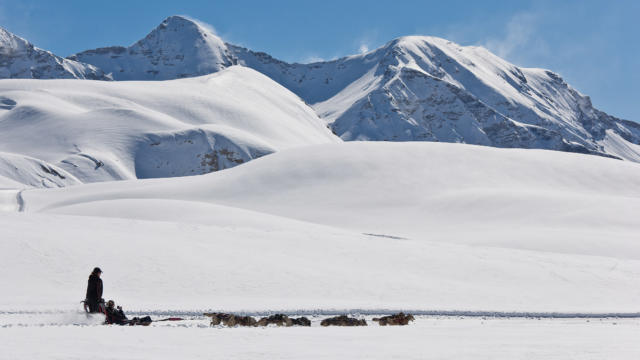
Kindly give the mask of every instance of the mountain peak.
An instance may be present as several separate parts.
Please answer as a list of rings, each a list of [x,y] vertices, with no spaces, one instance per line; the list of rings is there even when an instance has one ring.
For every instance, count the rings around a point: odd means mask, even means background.
[[[191,33],[196,36],[203,37],[213,37],[219,39],[212,27],[205,24],[197,20],[181,15],[174,15],[168,17],[159,24],[148,36],[157,32]]]
[[[212,28],[203,23],[185,16],[176,15],[168,17],[164,20],[144,38],[127,48],[121,47],[113,47],[90,50],[71,56],[70,58],[96,65],[111,73],[116,80],[162,80],[198,76],[216,72],[235,64],[234,59],[223,40],[217,36]]]
[[[172,15],[163,20],[163,22],[157,28],[177,28],[187,26],[191,26],[195,27],[200,28],[207,31],[212,32],[212,29],[201,22],[195,19],[182,15]]]
[[[223,49],[225,45],[221,38],[217,36],[212,28],[203,23],[185,16],[175,15],[167,18],[161,23],[144,38],[132,46],[150,46],[156,48],[165,48],[179,45],[184,48],[193,46],[198,47],[202,47],[201,43],[205,43],[206,47]]]
[[[177,23],[177,24],[181,23],[185,23],[198,24],[198,21],[187,16],[183,15],[170,15],[172,16],[168,16],[165,20],[163,20],[162,24],[167,25]]]
[[[446,39],[433,36],[415,35],[409,35],[396,38],[383,45],[382,48],[392,48],[411,49],[419,47],[429,46],[442,47],[448,47],[458,49],[466,48],[453,42]]]

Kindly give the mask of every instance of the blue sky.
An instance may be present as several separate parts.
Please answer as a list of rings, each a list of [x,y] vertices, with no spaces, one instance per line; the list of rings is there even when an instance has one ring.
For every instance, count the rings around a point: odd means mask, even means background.
[[[615,116],[640,121],[640,40],[640,1],[615,0],[603,1],[543,1],[460,1],[454,0],[424,1],[358,1],[354,0],[290,1],[168,1],[164,0],[144,1],[131,0],[91,1],[0,0],[0,25],[43,48],[64,56],[87,49],[111,45],[128,45],[143,37],[169,15],[184,14],[208,23],[227,41],[265,52],[283,60],[300,62],[338,57],[377,47],[396,37],[415,34],[440,36],[464,45],[482,45],[517,65],[548,68],[560,73],[571,84],[581,92],[591,96],[594,105]]]

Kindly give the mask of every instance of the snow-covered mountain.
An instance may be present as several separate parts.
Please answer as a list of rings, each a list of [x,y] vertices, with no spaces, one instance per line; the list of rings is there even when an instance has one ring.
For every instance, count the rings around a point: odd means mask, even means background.
[[[119,82],[60,80],[31,80],[17,79],[0,81],[0,139],[0,176],[29,186],[54,187],[97,181],[194,175],[225,169],[278,150],[299,146],[340,141],[313,111],[294,94],[267,77],[249,68],[233,67],[217,73],[195,78],[158,82]]]
[[[235,64],[234,59],[223,41],[205,26],[195,21],[182,16],[172,16],[165,20],[143,39],[129,47],[115,46],[86,51],[70,56],[69,59],[92,64],[110,72],[115,80],[164,80],[198,76],[213,73]]]
[[[301,65],[284,63],[265,55],[229,45],[241,64],[251,67],[266,74],[298,94],[315,108],[318,114],[330,124],[334,132],[345,140],[422,141],[455,142],[504,147],[549,149],[602,155],[640,161],[640,124],[615,118],[593,108],[589,97],[580,94],[555,73],[541,69],[520,68],[503,60],[481,47],[464,47],[440,38],[411,36],[397,39],[374,51],[333,61]]]
[[[0,79],[14,78],[41,79],[82,79],[111,80],[111,77],[107,75],[101,70],[93,65],[86,64],[56,56],[50,52],[37,48],[26,40],[9,32],[0,27]]]
[[[143,39],[128,47],[110,47],[86,51],[63,59],[34,47],[24,40],[6,32],[1,32],[4,52],[3,64],[0,68],[5,77],[90,78],[122,80],[164,80],[199,76],[217,72],[237,64],[257,70],[289,89],[311,105],[333,132],[344,140],[414,141],[456,142],[508,148],[537,148],[594,154],[640,162],[640,124],[616,118],[594,108],[588,96],[580,94],[555,73],[542,69],[520,68],[503,60],[481,47],[464,47],[440,38],[413,36],[399,38],[371,52],[330,61],[307,64],[291,64],[275,59],[269,55],[226,43],[206,26],[184,16],[172,16],[165,20]],[[14,108],[13,99],[4,96],[0,101],[0,108]],[[40,67],[28,66],[26,59],[33,59]],[[52,60],[57,66],[48,65]]]
[[[168,79],[200,75],[238,64],[250,67],[270,77],[297,94],[313,107],[343,140],[423,141],[458,142],[503,147],[536,148],[595,154],[640,161],[640,124],[615,118],[592,107],[590,99],[568,85],[558,74],[542,69],[520,68],[503,60],[481,47],[464,47],[440,38],[415,36],[399,38],[371,52],[330,61],[307,64],[289,64],[265,54],[226,43],[205,27],[185,17],[173,16],[168,18],[145,38],[128,48],[115,47],[92,50],[71,56],[71,59],[93,64],[111,73],[115,80],[131,80]]]

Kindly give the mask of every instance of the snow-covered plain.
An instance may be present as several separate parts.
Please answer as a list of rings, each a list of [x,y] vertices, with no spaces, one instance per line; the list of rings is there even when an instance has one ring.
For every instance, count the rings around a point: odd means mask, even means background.
[[[637,340],[640,329],[639,320],[601,319],[564,319],[560,320],[418,317],[415,323],[404,328],[371,326],[355,328],[246,328],[227,329],[206,327],[206,320],[189,321],[187,326],[168,323],[155,324],[148,328],[81,326],[22,326],[0,327],[0,354],[10,359],[207,359],[215,358],[252,359],[462,359],[594,359],[636,359],[640,353],[640,344]]]

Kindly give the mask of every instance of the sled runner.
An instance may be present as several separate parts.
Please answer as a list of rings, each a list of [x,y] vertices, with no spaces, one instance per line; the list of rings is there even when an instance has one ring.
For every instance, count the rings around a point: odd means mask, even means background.
[[[86,299],[79,302],[83,304],[83,308],[87,314],[96,313],[101,313],[106,315],[106,311],[105,304],[104,300],[100,300],[98,303],[98,311],[96,312],[92,312],[91,309],[89,302]]]

